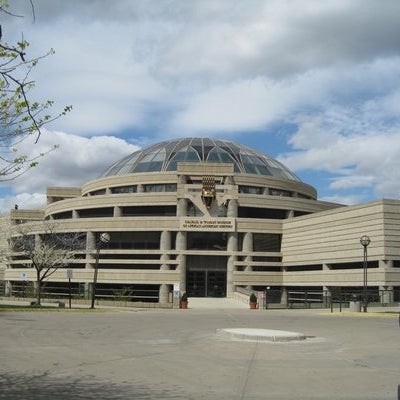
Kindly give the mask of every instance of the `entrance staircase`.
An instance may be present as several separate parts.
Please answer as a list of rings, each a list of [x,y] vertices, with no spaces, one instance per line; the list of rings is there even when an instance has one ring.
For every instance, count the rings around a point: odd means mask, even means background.
[[[189,297],[189,309],[244,309],[249,308],[248,304],[238,299],[234,298],[225,298],[203,297]]]

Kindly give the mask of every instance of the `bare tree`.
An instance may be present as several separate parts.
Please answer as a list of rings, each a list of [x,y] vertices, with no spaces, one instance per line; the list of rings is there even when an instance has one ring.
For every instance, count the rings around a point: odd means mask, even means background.
[[[17,226],[17,234],[12,237],[12,250],[22,256],[27,260],[26,267],[31,267],[35,269],[36,275],[36,303],[40,305],[44,282],[59,269],[68,266],[74,258],[75,251],[85,249],[85,234],[79,233],[60,233],[55,231],[55,227],[49,222],[43,222],[41,226],[35,225],[35,230],[41,233],[33,234],[32,224],[25,224]]]
[[[22,35],[21,40],[10,45],[3,37],[4,26],[0,25],[0,181],[13,179],[37,165],[40,158],[50,151],[54,150],[57,146],[49,148],[47,152],[38,154],[30,157],[20,152],[19,145],[27,138],[33,135],[37,144],[44,126],[70,111],[72,107],[67,105],[61,113],[53,116],[47,113],[52,106],[54,102],[49,100],[42,103],[33,101],[29,97],[29,93],[35,86],[35,82],[30,78],[32,70],[37,66],[40,60],[54,53],[52,49],[44,55],[30,57],[27,52],[29,44]],[[6,15],[17,18],[22,17],[12,13],[9,9],[8,0],[0,0],[0,14]],[[34,10],[32,0],[26,0],[31,2],[33,16]]]

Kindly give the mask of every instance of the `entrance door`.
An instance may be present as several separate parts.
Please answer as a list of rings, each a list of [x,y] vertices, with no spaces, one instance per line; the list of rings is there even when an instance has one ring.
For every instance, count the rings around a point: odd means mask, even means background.
[[[200,257],[188,256],[187,261],[186,288],[189,297],[226,297],[226,278],[227,280],[226,264],[227,258],[218,256],[208,256]]]
[[[189,297],[226,297],[226,271],[210,271],[206,270],[204,271],[189,271],[187,274],[187,292]]]
[[[207,271],[207,283],[206,292],[207,290],[206,296],[215,297],[226,297],[226,271]]]
[[[187,293],[189,297],[205,297],[206,295],[206,275],[205,271],[191,271],[187,273],[187,282],[186,286],[187,290]]]

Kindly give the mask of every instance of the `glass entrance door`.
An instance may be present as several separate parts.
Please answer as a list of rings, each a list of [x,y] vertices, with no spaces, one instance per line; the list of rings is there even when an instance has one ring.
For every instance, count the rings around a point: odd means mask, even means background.
[[[218,271],[206,270],[204,271],[188,271],[187,276],[187,292],[189,297],[226,297],[226,271]]]
[[[187,289],[187,293],[189,297],[205,297],[206,295],[206,275],[205,271],[189,271],[187,274],[187,283],[186,285]]]
[[[226,283],[227,275],[226,268],[227,257],[221,256],[214,256],[213,255],[200,257],[196,256],[188,256],[187,259],[186,286],[188,297],[226,297]]]
[[[207,274],[206,296],[213,297],[226,297],[226,271],[207,271],[206,276]]]

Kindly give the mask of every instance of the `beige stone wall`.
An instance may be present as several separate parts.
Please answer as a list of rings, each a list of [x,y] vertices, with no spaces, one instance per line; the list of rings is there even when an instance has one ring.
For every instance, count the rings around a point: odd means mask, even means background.
[[[360,237],[365,234],[370,237],[371,243],[368,247],[368,256],[370,260],[380,260],[400,258],[400,237],[397,233],[400,229],[400,202],[396,201],[382,200],[361,205],[345,207],[293,219],[283,221],[283,239],[282,248],[284,265],[303,265],[357,262],[362,258],[363,249],[360,243]]]
[[[144,173],[102,178],[88,183],[81,188],[49,188],[47,194],[52,200],[45,210],[12,210],[11,217],[15,222],[30,222],[34,233],[39,233],[41,225],[34,223],[57,213],[71,212],[73,218],[53,221],[57,231],[74,232],[88,232],[92,242],[87,248],[86,258],[75,261],[81,268],[74,269],[74,281],[92,282],[95,259],[94,232],[140,232],[153,231],[166,233],[178,231],[176,247],[160,243],[160,248],[156,250],[102,250],[101,254],[106,255],[104,263],[115,265],[116,269],[99,269],[98,282],[103,283],[172,284],[185,281],[186,256],[204,257],[210,255],[210,251],[200,250],[186,250],[185,238],[181,221],[186,211],[181,201],[190,201],[205,208],[201,203],[201,184],[188,184],[185,176],[198,182],[203,175],[217,175],[216,198],[218,205],[226,203],[231,207],[229,218],[231,227],[228,231],[230,243],[225,250],[213,250],[211,255],[227,257],[228,282],[238,286],[327,286],[360,286],[362,281],[362,269],[346,270],[329,270],[329,264],[362,262],[363,249],[359,241],[362,235],[367,234],[372,239],[368,250],[369,261],[379,261],[379,267],[369,270],[369,284],[376,286],[400,286],[400,268],[392,268],[390,260],[400,260],[400,202],[389,200],[378,201],[362,205],[344,207],[332,203],[316,201],[316,189],[303,183],[245,174],[234,175],[232,165],[181,163],[177,172],[158,173]],[[120,217],[117,211],[113,217],[79,218],[77,210],[108,207],[177,205],[177,217]],[[250,246],[237,250],[236,233],[248,236],[252,233],[282,234],[282,247],[280,252],[254,252]],[[236,218],[235,206],[286,210],[288,216],[295,211],[314,214],[301,217],[284,219]],[[110,188],[119,186],[174,182],[177,186],[177,192],[112,194]],[[21,280],[21,272],[26,271],[30,280],[34,280],[32,269],[9,269],[5,271],[5,280]],[[239,193],[237,185],[259,186],[265,189],[264,194],[258,195]],[[50,279],[54,281],[67,282],[66,270],[58,270]],[[269,188],[280,189],[292,192],[292,197],[270,195]],[[136,265],[161,265],[160,270],[134,269]],[[106,190],[105,195],[90,195],[90,191]],[[282,258],[282,262],[264,260],[260,257]],[[305,270],[312,265],[321,265],[320,270]],[[122,264],[131,265],[133,269],[117,269]],[[145,259],[148,254],[160,256],[155,259]],[[252,267],[263,267],[270,270],[256,271]],[[118,258],[122,254],[132,256],[125,259]],[[281,267],[281,272],[271,270]]]

